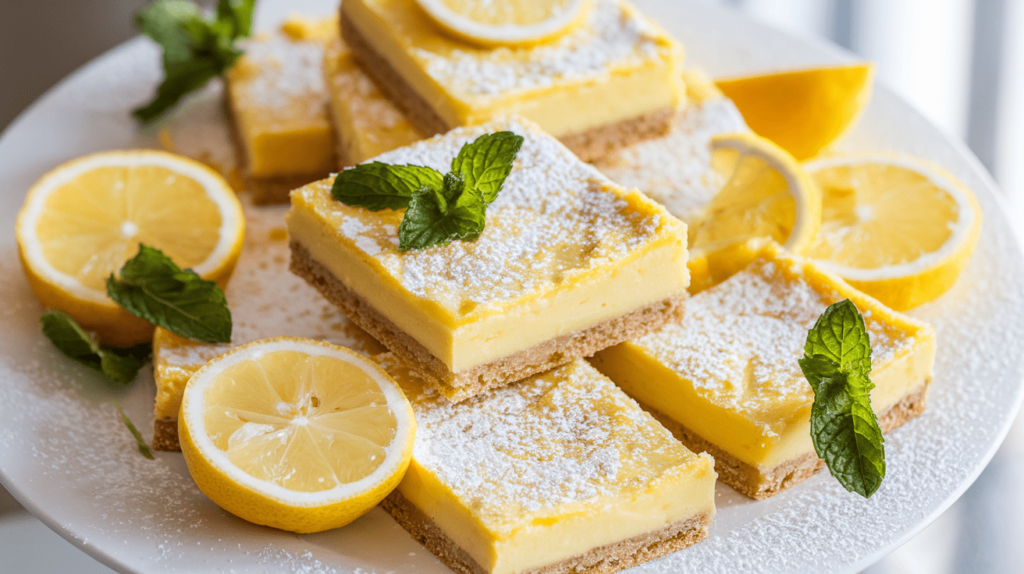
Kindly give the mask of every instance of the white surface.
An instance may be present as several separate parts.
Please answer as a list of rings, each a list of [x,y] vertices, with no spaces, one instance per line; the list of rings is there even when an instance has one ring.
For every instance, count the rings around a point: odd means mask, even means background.
[[[91,151],[154,145],[154,132],[137,130],[127,111],[147,99],[158,76],[157,51],[143,41],[134,41],[97,60],[58,86],[22,115],[0,139],[0,227],[0,323],[0,481],[50,527],[104,563],[124,572],[158,572],[183,569],[208,571],[447,572],[446,568],[377,508],[345,529],[301,537],[248,524],[221,511],[196,490],[178,453],[157,453],[157,461],[142,459],[113,407],[117,399],[149,439],[154,387],[148,374],[126,390],[113,390],[97,376],[61,357],[39,333],[40,309],[20,272],[13,237],[14,216],[29,185],[55,164]],[[870,501],[844,491],[824,472],[771,500],[756,503],[721,485],[718,490],[718,513],[707,541],[640,568],[649,572],[847,572],[866,566],[908,538],[952,503],[980,472],[1004,436],[1020,403],[1024,358],[1024,265],[991,181],[961,145],[953,143],[887,90],[879,88],[863,120],[843,144],[850,149],[906,151],[939,163],[976,191],[986,217],[978,250],[960,282],[940,300],[913,313],[937,326],[939,351],[927,413],[887,437],[888,477]],[[715,75],[833,62],[846,58],[835,49],[787,37],[722,10],[692,2],[637,2],[686,44],[690,59]],[[264,1],[259,21],[266,24],[285,11],[284,3]],[[287,9],[312,12],[292,2]]]

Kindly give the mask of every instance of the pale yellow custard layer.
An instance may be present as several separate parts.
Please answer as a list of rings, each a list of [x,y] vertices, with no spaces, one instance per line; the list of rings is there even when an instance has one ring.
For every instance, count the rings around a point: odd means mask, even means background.
[[[935,334],[930,326],[889,309],[808,262],[787,258],[772,246],[748,268],[723,283],[689,299],[684,321],[598,353],[591,362],[639,402],[649,405],[744,462],[763,470],[814,451],[808,426],[814,394],[798,366],[808,331],[828,305],[849,297],[863,314],[872,344],[871,403],[876,414],[883,413],[931,379],[935,352]]]
[[[549,42],[526,47],[486,48],[470,44],[444,33],[413,0],[345,0],[341,10],[371,46],[440,117],[450,127],[478,124],[515,112],[535,122],[556,137],[577,133],[680,105],[684,96],[676,70],[682,59],[682,48],[659,27],[621,0],[589,0],[580,22],[565,34]]]
[[[390,354],[377,359],[400,384],[413,405],[417,421],[417,436],[410,468],[397,490],[488,573],[501,574],[519,572],[550,565],[595,548],[658,530],[693,517],[714,512],[714,485],[717,478],[710,456],[694,454],[677,442],[673,436],[606,378],[581,359],[457,405],[451,403]]]
[[[155,330],[153,351],[154,375],[157,389],[154,415],[156,419],[178,417],[184,387],[191,375],[209,360],[238,345],[273,336],[294,336],[324,340],[370,354],[382,352],[384,348],[366,333],[357,327],[306,283],[288,271],[289,249],[284,222],[285,206],[254,207],[245,203],[246,235],[242,252],[225,293],[231,311],[233,324],[231,343],[217,345],[194,342],[177,336],[161,328]]]
[[[324,58],[324,74],[329,94],[331,110],[339,143],[341,167],[357,164],[380,154],[417,141],[423,138],[407,120],[404,115],[378,88],[356,63],[351,53],[342,40],[334,39],[327,47]]]
[[[523,120],[509,120],[454,131],[374,158],[385,163],[426,165],[445,173],[463,144],[483,134],[508,129],[526,138],[512,171],[494,203],[488,206],[485,230],[475,242],[457,241],[424,250],[399,251],[397,231],[404,212],[388,210],[375,212],[342,204],[331,196],[331,178],[292,191],[292,209],[287,216],[289,235],[340,281],[457,373],[508,356],[564,334],[576,332],[682,293],[688,283],[684,225],[638,191],[620,188],[577,158],[553,138]]]
[[[260,36],[244,42],[245,53],[226,74],[227,92],[239,139],[246,157],[247,174],[253,177],[266,178],[310,174],[325,174],[335,168],[335,149],[334,132],[327,110],[328,97],[322,71],[324,45],[327,41],[328,30],[336,36],[336,20],[330,19],[309,24],[298,20],[286,22],[281,33]]]

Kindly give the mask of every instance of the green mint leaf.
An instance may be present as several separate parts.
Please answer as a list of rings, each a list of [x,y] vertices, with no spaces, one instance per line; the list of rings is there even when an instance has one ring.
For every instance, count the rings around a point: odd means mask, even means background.
[[[118,412],[123,422],[136,440],[139,452],[147,459],[153,460],[154,458],[148,446],[135,426],[123,411],[123,410],[119,404],[115,403]]]
[[[197,59],[166,65],[165,70],[165,79],[158,88],[157,94],[152,102],[132,112],[141,122],[147,123],[157,118],[174,106],[187,94],[202,87],[209,81],[222,73],[220,64],[213,59]]]
[[[223,26],[227,26],[231,39],[250,36],[252,32],[252,23],[255,0],[219,0],[216,9],[217,23]]]
[[[823,459],[834,477],[849,491],[869,497],[877,491],[885,474],[884,441],[877,419],[870,405],[870,392],[874,386],[870,380],[871,354],[869,336],[862,317],[854,304],[849,299],[830,305],[809,332],[805,345],[805,356],[799,360],[799,364],[815,395],[811,411],[811,438],[818,456]]]
[[[478,189],[488,204],[494,201],[500,191],[505,180],[511,171],[513,163],[522,145],[524,138],[509,131],[503,131],[480,136],[474,141],[463,146],[451,166],[451,170],[456,173],[461,173],[466,186]]]
[[[41,316],[43,331],[57,349],[70,358],[88,367],[100,372],[113,382],[124,385],[134,380],[138,372],[149,359],[151,352],[151,344],[145,343],[128,348],[114,348],[100,345],[68,315],[60,311],[52,310]]]
[[[243,51],[234,44],[237,39],[251,34],[254,0],[219,0],[215,19],[205,20],[201,11],[193,2],[185,0],[154,0],[136,14],[135,23],[139,30],[161,46],[163,53],[164,78],[153,101],[132,113],[143,122],[152,121],[172,107],[185,95],[203,86],[211,79],[222,74],[235,63]]]
[[[337,175],[332,187],[332,196],[346,205],[362,207],[375,211],[386,209],[401,209],[407,207],[413,194],[424,187],[440,191],[443,186],[443,178],[441,173],[428,167],[408,165],[392,165],[379,162],[373,162],[355,166],[344,170]]]
[[[138,254],[123,265],[118,278],[111,274],[107,281],[107,294],[120,306],[133,314],[180,336],[207,343],[230,343],[232,324],[231,314],[222,291],[215,282],[202,279],[191,270],[183,270],[159,250],[141,244]]]
[[[476,189],[468,188],[458,175],[449,173],[445,178],[443,189],[439,192],[425,187],[414,193],[399,229],[399,250],[423,249],[436,245],[444,244],[454,239],[474,241],[484,229],[486,202],[482,194]],[[445,211],[442,211],[442,202],[446,202]]]

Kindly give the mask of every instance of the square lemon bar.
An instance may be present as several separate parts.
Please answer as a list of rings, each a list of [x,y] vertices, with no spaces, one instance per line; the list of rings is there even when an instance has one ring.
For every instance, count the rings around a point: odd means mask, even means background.
[[[634,142],[668,133],[684,94],[677,70],[682,58],[682,47],[658,26],[622,0],[588,0],[578,23],[554,40],[528,46],[482,47],[464,42],[442,30],[414,0],[345,0],[340,8],[342,35],[363,67],[381,89],[405,111],[410,121],[426,134],[444,133],[455,127],[484,123],[513,112],[528,118],[559,139],[586,162]]]
[[[891,310],[809,262],[788,258],[773,246],[766,249],[746,270],[690,299],[684,321],[598,353],[591,362],[654,415],[690,449],[711,453],[722,481],[752,498],[764,499],[809,477],[823,465],[814,451],[810,435],[810,411],[815,397],[799,366],[807,333],[827,306],[848,297],[863,314],[872,346],[871,403],[884,433],[923,413],[934,362],[935,336],[931,326]]]
[[[328,97],[322,70],[325,43],[337,36],[336,20],[328,19],[317,22],[292,19],[283,24],[281,32],[259,36],[245,43],[245,53],[226,74],[227,98],[244,177],[255,202],[261,204],[286,202],[288,190],[321,178],[336,168],[334,132],[328,112]]]
[[[155,401],[153,447],[157,450],[179,450],[177,422],[184,387],[191,375],[208,361],[236,346],[271,336],[298,336],[325,340],[369,354],[376,354],[386,350],[371,337],[354,325],[303,281],[288,272],[289,250],[284,222],[285,206],[256,207],[244,204],[247,230],[243,249],[225,293],[232,314],[233,326],[231,343],[218,345],[193,342],[160,328],[155,329],[153,348],[154,377],[157,389]]]
[[[424,138],[400,111],[377,87],[371,79],[357,64],[346,44],[337,38],[327,45],[324,60],[324,75],[329,95],[330,107],[338,145],[337,150],[338,169],[363,162],[382,153],[410,144]]]
[[[710,455],[695,455],[606,378],[581,359],[481,397],[453,405],[391,353],[376,357],[411,399],[418,430],[411,463],[402,483],[381,504],[408,532],[456,572],[477,574],[591,572],[611,573],[668,554],[704,539],[715,511],[714,490],[716,475]]]
[[[519,380],[650,331],[680,317],[688,283],[685,225],[638,191],[617,186],[527,120],[511,119],[457,130],[375,157],[383,163],[423,165],[445,172],[462,146],[481,135],[510,129],[525,139],[502,190],[487,210],[485,231],[474,241],[458,241],[422,250],[399,251],[398,229],[403,210],[372,211],[343,204],[331,197],[332,178],[293,191],[287,221],[292,248],[292,271],[314,285],[356,323],[438,385],[446,396],[455,401]]]

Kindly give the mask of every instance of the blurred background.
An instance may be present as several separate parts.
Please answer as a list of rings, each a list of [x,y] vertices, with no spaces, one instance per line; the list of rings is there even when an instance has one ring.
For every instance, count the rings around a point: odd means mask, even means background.
[[[768,24],[799,35],[823,37],[877,64],[877,80],[897,92],[947,133],[965,142],[999,183],[1018,222],[1017,229],[1024,229],[1024,33],[1024,0],[702,0],[733,9]],[[995,458],[965,495],[930,526],[864,573],[871,574],[919,574],[1024,572],[1024,432],[1024,424],[1019,420]],[[3,0],[0,21],[0,131],[52,85],[87,61],[135,35],[131,16],[146,0]],[[0,487],[0,569],[12,572],[112,572],[45,527]]]

